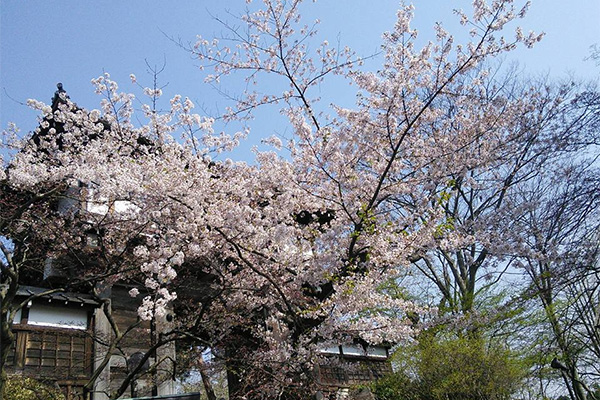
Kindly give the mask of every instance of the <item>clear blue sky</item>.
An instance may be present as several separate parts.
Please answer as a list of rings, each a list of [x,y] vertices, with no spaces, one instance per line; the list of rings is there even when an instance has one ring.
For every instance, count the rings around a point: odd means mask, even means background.
[[[198,33],[207,38],[222,31],[211,15],[229,19],[228,12],[239,15],[246,3],[241,0],[179,0],[175,1],[141,0],[108,0],[104,1],[66,0],[0,0],[1,19],[0,24],[0,87],[1,91],[0,128],[4,129],[8,122],[16,122],[25,133],[36,126],[36,113],[21,104],[30,97],[49,102],[57,82],[63,82],[71,98],[84,108],[98,108],[99,98],[94,92],[89,80],[107,71],[118,81],[123,90],[131,89],[128,76],[133,73],[147,82],[145,59],[152,65],[161,65],[166,59],[166,68],[160,79],[167,84],[166,95],[178,93],[191,98],[198,104],[213,109],[220,101],[218,95],[202,83],[203,77],[190,55],[170,41],[166,35],[192,43]],[[556,77],[565,77],[569,71],[584,79],[597,79],[600,75],[600,68],[592,61],[584,61],[593,43],[600,43],[600,0],[579,0],[568,2],[561,0],[534,0],[529,16],[521,24],[525,30],[546,31],[547,37],[532,50],[519,50],[509,60],[518,60],[526,71],[535,74],[547,72]],[[318,18],[322,21],[319,39],[340,40],[364,55],[376,52],[382,32],[393,27],[398,0],[320,0],[316,3],[308,1],[303,6],[307,20]],[[453,8],[469,8],[470,0],[415,0],[415,24],[423,40],[432,38],[431,27],[434,21],[442,20],[452,33],[455,19],[451,12]],[[261,136],[270,136],[269,126]]]

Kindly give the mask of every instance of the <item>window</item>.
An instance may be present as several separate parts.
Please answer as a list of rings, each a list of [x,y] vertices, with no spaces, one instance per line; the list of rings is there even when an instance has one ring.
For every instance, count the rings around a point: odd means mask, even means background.
[[[27,341],[24,355],[24,372],[28,374],[33,373],[41,376],[61,379],[70,378],[86,378],[91,372],[91,362],[92,356],[91,342],[87,336],[76,331],[66,334],[66,332],[57,330],[39,330],[27,332]]]
[[[70,307],[35,303],[29,308],[25,308],[21,310],[19,319],[14,321],[13,330],[15,334],[15,341],[9,355],[9,364],[12,372],[22,374],[26,376],[42,376],[46,378],[59,380],[69,380],[86,379],[91,376],[93,363],[93,343],[90,328],[89,320],[90,309],[78,306]]]

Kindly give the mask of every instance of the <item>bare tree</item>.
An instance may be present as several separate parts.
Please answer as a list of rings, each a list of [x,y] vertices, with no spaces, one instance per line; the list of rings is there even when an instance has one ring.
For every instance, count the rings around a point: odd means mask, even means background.
[[[600,183],[594,155],[591,160],[586,158],[586,154],[580,154],[578,158],[572,159],[556,166],[556,170],[547,180],[539,179],[519,195],[530,198],[530,205],[516,223],[521,234],[519,263],[528,279],[527,295],[537,299],[543,313],[550,343],[541,344],[545,351],[556,354],[550,366],[559,371],[572,399],[596,398],[589,384],[598,382],[598,339],[600,300],[599,296],[600,285],[598,265],[599,258],[598,235],[600,231]]]
[[[597,114],[598,100],[595,92],[571,83],[554,85],[546,81],[525,83],[510,74],[503,77],[494,77],[488,82],[487,102],[502,102],[514,97],[524,96],[533,86],[545,88],[540,95],[532,98],[532,103],[519,114],[510,116],[501,114],[498,118],[516,118],[510,129],[495,132],[503,138],[492,151],[494,155],[493,166],[472,164],[438,184],[438,201],[443,204],[445,221],[438,226],[437,241],[434,249],[426,249],[415,257],[414,264],[424,277],[437,287],[442,311],[467,314],[473,310],[478,295],[502,282],[505,272],[514,269],[516,259],[515,243],[519,241],[519,231],[512,222],[525,209],[531,208],[540,194],[535,190],[524,190],[540,180],[547,182],[555,169],[560,169],[566,160],[588,151],[598,140],[597,130],[598,118]],[[465,239],[457,245],[448,244],[447,237],[458,231]],[[470,143],[478,149],[480,143]],[[450,113],[455,108],[449,104]],[[452,129],[463,129],[457,125]]]

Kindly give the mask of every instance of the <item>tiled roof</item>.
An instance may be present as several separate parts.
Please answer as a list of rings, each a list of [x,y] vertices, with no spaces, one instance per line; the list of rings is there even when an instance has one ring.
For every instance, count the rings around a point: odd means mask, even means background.
[[[64,292],[54,292],[53,293],[40,296],[40,298],[50,301],[79,303],[83,305],[99,306],[100,303],[91,296],[86,294],[69,292]],[[21,285],[18,289],[17,296],[21,296],[26,297],[34,295],[38,295],[52,289]]]

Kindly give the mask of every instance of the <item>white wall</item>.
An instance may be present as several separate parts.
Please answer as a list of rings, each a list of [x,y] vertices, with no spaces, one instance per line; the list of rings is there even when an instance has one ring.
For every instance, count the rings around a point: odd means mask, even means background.
[[[88,321],[88,311],[85,309],[69,308],[38,304],[33,304],[29,311],[28,325],[56,327],[86,330]]]

